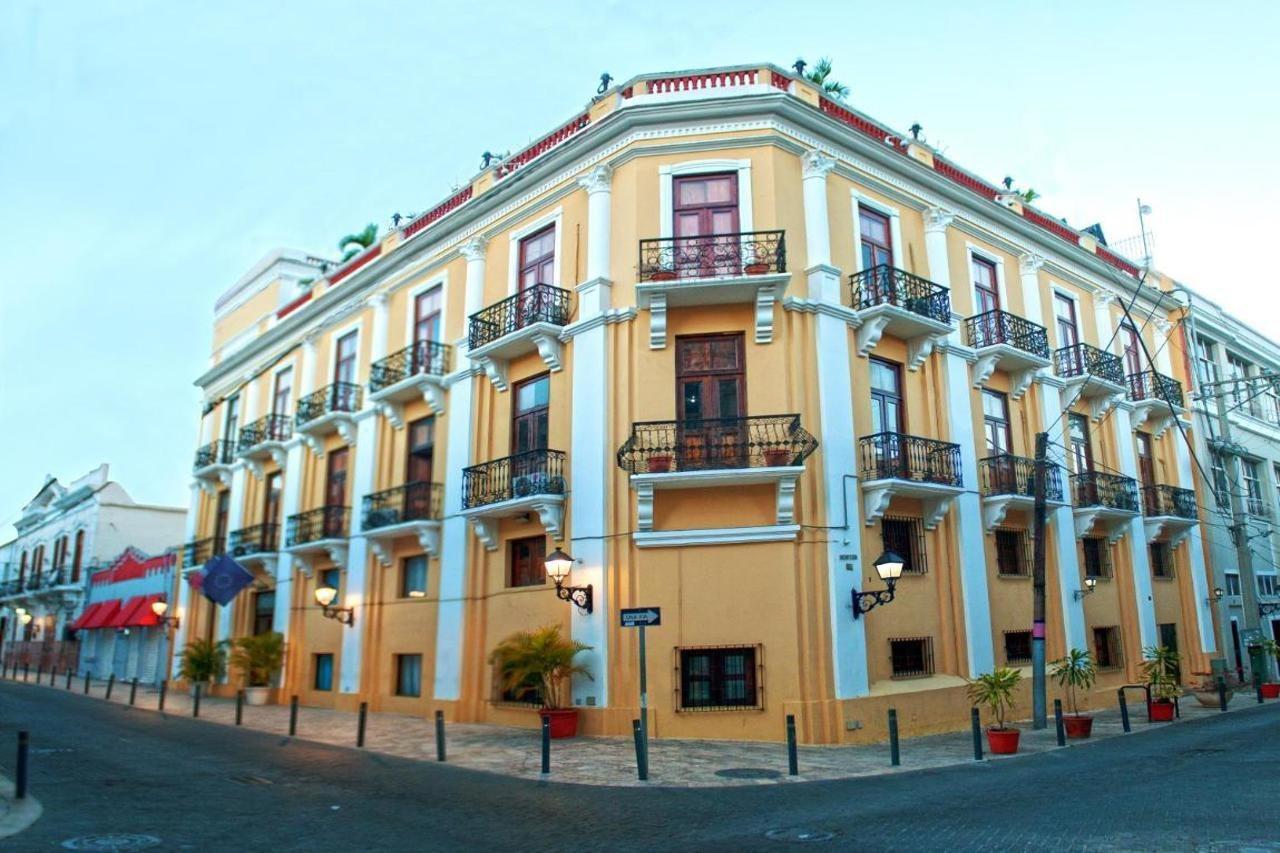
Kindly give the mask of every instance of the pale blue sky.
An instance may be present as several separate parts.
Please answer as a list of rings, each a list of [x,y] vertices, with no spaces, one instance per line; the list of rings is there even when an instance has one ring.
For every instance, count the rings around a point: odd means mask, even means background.
[[[268,3],[60,2],[7,1],[0,9],[0,228],[10,248],[0,276],[0,535],[49,472],[68,480],[107,460],[114,476],[140,501],[186,504],[199,395],[191,383],[207,364],[213,299],[267,252],[280,244],[331,254],[337,237],[398,211],[424,210],[473,173],[482,150],[518,149],[583,107],[605,69],[619,79],[654,71],[831,55],[856,107],[901,129],[917,120],[952,159],[992,181],[1008,174],[1043,193],[1042,207],[1080,226],[1100,220],[1113,239],[1137,233],[1135,196],[1151,203],[1159,266],[1203,290],[1272,335],[1280,335],[1272,263],[1280,186],[1272,152],[1280,129],[1277,5],[1150,2],[753,4],[741,2],[425,3]]]

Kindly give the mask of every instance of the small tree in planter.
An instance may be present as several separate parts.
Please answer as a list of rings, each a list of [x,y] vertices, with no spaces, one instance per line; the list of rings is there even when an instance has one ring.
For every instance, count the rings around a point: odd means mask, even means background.
[[[1280,653],[1280,645],[1275,640],[1264,638],[1257,643],[1263,655],[1264,667],[1262,674],[1263,681],[1261,688],[1263,697],[1269,699],[1280,698],[1280,679],[1272,678],[1272,674],[1277,671],[1277,657]]]
[[[575,675],[592,676],[586,668],[573,662],[579,652],[590,650],[590,646],[563,638],[560,625],[550,625],[530,631],[519,631],[503,640],[490,655],[490,663],[498,668],[503,690],[516,692],[532,683],[539,683],[541,702],[540,716],[550,718],[552,738],[573,737],[577,732],[578,709],[566,706],[566,683]]]
[[[183,649],[179,673],[194,689],[196,685],[204,685],[207,690],[214,680],[223,677],[226,672],[227,659],[226,642],[196,639],[188,642]]]
[[[1150,692],[1151,699],[1149,709],[1151,721],[1173,721],[1175,708],[1173,701],[1183,693],[1177,675],[1180,656],[1175,650],[1162,646],[1150,646],[1143,649],[1144,658],[1142,667]]]
[[[268,696],[271,677],[282,667],[285,651],[284,635],[273,631],[264,634],[241,637],[235,641],[230,661],[240,672],[245,682],[245,697],[249,705],[265,705]]]
[[[1097,669],[1089,651],[1072,648],[1067,655],[1052,663],[1052,675],[1059,686],[1067,689],[1068,703],[1071,714],[1063,719],[1067,737],[1076,738],[1086,738],[1090,736],[1093,719],[1092,715],[1081,715],[1078,706],[1077,690],[1084,691],[1090,690],[1096,681]]]
[[[1005,726],[1006,713],[1014,706],[1014,695],[1021,678],[1020,670],[1001,667],[969,681],[968,696],[971,702],[986,706],[997,723],[987,728],[987,738],[991,752],[995,754],[1012,754],[1017,752],[1020,734],[1018,728]]]

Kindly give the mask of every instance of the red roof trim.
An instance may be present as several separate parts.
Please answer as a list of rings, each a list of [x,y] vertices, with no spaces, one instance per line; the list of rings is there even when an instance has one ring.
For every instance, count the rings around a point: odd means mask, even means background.
[[[590,120],[588,113],[583,113],[524,150],[499,164],[495,171],[495,176],[500,179],[514,172],[542,154],[555,148],[587,126]]]
[[[459,207],[471,198],[473,193],[473,187],[469,185],[436,207],[416,219],[404,228],[403,235],[404,239],[407,239]]]
[[[304,293],[278,310],[276,313],[276,319],[282,319],[289,314],[308,302],[312,297],[312,291],[309,290]]]
[[[334,285],[380,256],[382,246],[379,242],[352,260],[329,277],[330,284]]]

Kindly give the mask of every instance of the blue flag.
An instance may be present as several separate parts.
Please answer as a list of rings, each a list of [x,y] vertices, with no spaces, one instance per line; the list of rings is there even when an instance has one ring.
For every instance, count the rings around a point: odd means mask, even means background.
[[[203,567],[203,592],[208,599],[220,605],[224,606],[231,602],[242,589],[253,582],[253,577],[250,572],[230,557],[223,555],[212,557]]]

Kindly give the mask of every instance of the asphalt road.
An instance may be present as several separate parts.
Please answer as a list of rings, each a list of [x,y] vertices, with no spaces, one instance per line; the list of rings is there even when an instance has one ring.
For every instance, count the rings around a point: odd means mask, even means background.
[[[789,846],[870,850],[1280,850],[1280,704],[1027,758],[842,781],[714,789],[616,789],[521,781],[437,764],[411,761],[110,705],[62,691],[0,683],[0,767],[10,776],[16,728],[32,731],[32,793],[43,802],[44,816],[25,832],[0,842],[2,850],[62,850],[65,841],[88,836],[143,835],[158,839],[153,850],[276,851],[485,849],[491,850],[641,849],[692,850],[782,849]]]

